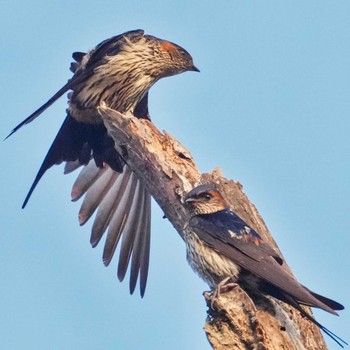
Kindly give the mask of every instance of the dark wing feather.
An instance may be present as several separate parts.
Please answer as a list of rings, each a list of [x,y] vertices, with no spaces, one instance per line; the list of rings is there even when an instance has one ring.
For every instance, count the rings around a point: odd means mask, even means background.
[[[10,133],[5,139],[9,138],[11,135],[17,131],[23,126],[30,123],[46,110],[49,107],[58,99],[75,85],[75,83],[74,79],[71,79],[59,90],[44,104],[40,107],[24,120],[19,124],[15,127],[13,129]]]
[[[234,242],[234,247],[250,258],[256,261],[261,261],[268,255],[272,256],[281,266],[283,263],[283,259],[267,244],[263,242],[259,234],[245,223],[238,215],[227,209],[208,215],[197,215],[192,219],[191,223],[197,221],[202,226],[204,222],[208,222],[210,226],[211,231],[215,231],[215,238],[219,238],[220,242],[227,243],[229,247]],[[238,237],[235,240],[234,236]]]
[[[251,241],[231,237],[229,231],[233,231],[240,232],[244,227],[232,220],[226,213],[221,219],[220,225],[216,219],[212,219],[213,214],[207,215],[199,215],[192,218],[190,224],[196,234],[202,240],[213,249],[260,278],[264,281],[280,289],[292,297],[295,301],[320,308],[331,313],[336,314],[334,310],[315,295],[311,293],[299,283],[294,277],[284,270],[276,257],[277,253],[271,254],[269,252],[274,250],[262,246]]]
[[[22,208],[25,207],[32,193],[45,172],[53,165],[59,164],[64,161],[69,162],[79,160],[80,164],[88,164],[91,158],[91,153],[95,160],[96,164],[101,167],[105,161],[114,171],[122,172],[123,163],[122,159],[114,148],[114,141],[108,136],[107,131],[103,124],[97,125],[91,125],[78,122],[71,117],[67,116],[45,158],[27,195],[23,204]]]
[[[73,52],[72,57],[76,62],[80,64],[81,63],[83,59],[86,54],[85,52]]]
[[[83,81],[86,77],[86,72],[85,74],[81,73],[84,72],[80,69],[79,60],[78,63],[72,63],[70,69],[75,73],[73,77],[60,89],[45,103],[36,110],[29,116],[14,128],[6,138],[6,139],[21,128],[23,126],[30,123],[40,115],[57,100],[65,93],[74,88],[79,82]],[[91,72],[88,73],[91,74]]]
[[[56,164],[60,164],[64,160],[73,160],[78,157],[76,153],[76,146],[80,141],[77,139],[72,139],[74,132],[75,128],[73,127],[74,121],[71,117],[67,117],[61,127],[43,162],[28,193],[21,208],[24,208],[29,200],[32,193],[40,180],[46,171],[52,166]]]
[[[134,116],[137,118],[151,120],[151,119],[148,108],[148,91],[145,95],[139,102],[136,106],[134,110]]]

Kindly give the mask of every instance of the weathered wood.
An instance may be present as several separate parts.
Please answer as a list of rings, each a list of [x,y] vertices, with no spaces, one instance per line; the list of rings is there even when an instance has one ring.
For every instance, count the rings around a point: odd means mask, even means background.
[[[176,139],[166,132],[161,132],[149,121],[124,116],[113,110],[100,106],[99,111],[110,134],[116,142],[116,147],[124,156],[130,166],[144,182],[149,191],[160,206],[181,237],[183,237],[188,219],[188,212],[182,202],[183,195],[199,183],[215,182],[232,210],[240,216],[277,250],[278,248],[257,210],[242,191],[242,185],[238,182],[225,179],[218,168],[209,174],[200,174],[191,155]],[[244,350],[251,349],[299,349],[318,350],[327,349],[326,345],[319,329],[291,307],[270,297],[256,296],[253,301],[238,285],[231,291],[221,295],[214,304],[215,310],[208,308],[208,316],[205,326],[205,332],[210,343],[215,350],[232,349]]]

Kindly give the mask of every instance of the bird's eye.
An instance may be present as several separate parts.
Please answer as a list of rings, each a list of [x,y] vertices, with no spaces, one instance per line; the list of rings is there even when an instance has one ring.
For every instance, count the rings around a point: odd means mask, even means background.
[[[183,50],[179,50],[181,55],[184,57],[187,57],[187,53]]]
[[[205,194],[205,199],[208,200],[210,200],[212,197],[212,195],[208,193]]]

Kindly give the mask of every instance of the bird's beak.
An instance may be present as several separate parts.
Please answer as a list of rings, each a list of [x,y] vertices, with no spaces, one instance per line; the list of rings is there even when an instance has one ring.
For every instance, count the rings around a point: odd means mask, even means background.
[[[190,198],[185,198],[185,203],[189,203],[197,201],[196,200],[196,199],[192,197],[188,197]]]
[[[190,70],[191,71],[200,72],[200,70],[195,66],[193,64]]]

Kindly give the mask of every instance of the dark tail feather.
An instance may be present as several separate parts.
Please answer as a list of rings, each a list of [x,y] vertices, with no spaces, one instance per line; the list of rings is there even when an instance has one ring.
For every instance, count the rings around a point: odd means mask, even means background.
[[[59,90],[44,104],[35,111],[28,117],[15,127],[10,133],[4,140],[5,140],[18,130],[23,126],[31,122],[35,119],[49,107],[58,99],[65,93],[70,89],[75,82],[75,78],[73,81],[73,79],[69,81]]]
[[[344,306],[337,302],[333,300],[318,294],[310,290],[304,286],[304,288],[308,290],[314,297],[329,307],[334,310],[343,310],[344,308]]]
[[[318,327],[334,341],[341,347],[344,348],[345,345],[349,344],[344,340],[325,327],[321,324],[313,317],[304,310],[295,300],[295,299],[288,295],[284,293],[283,292],[284,301],[285,301],[289,304],[295,308],[305,317],[313,323]],[[316,294],[315,297],[319,297],[318,296],[317,294],[312,292],[312,294]],[[327,300],[331,300],[324,297],[321,297]],[[323,299],[320,300],[323,302]]]
[[[22,210],[26,206],[34,190],[42,177],[47,170],[54,165],[60,163],[64,160],[63,157],[64,149],[67,144],[69,138],[72,118],[67,116],[57,135],[46,156],[39,170],[29,191],[22,205]]]
[[[31,187],[22,205],[22,209],[24,209],[26,206],[34,190],[42,177],[48,168],[52,166],[45,167],[43,163],[39,170]]]
[[[30,198],[32,193],[40,180],[46,171],[55,164],[59,164],[64,161],[69,162],[77,161],[82,165],[88,165],[92,155],[98,167],[102,167],[105,162],[114,170],[118,172],[123,172],[123,161],[117,152],[114,147],[114,143],[103,124],[93,125],[80,123],[68,115],[62,125],[43,162],[29,191],[22,206],[23,209]]]
[[[345,345],[348,345],[348,343],[344,340],[325,327],[321,324],[314,318],[310,315],[304,310],[299,306],[300,307],[296,307],[302,314],[304,316],[317,326],[326,334],[337,343],[340,347],[344,348]]]

